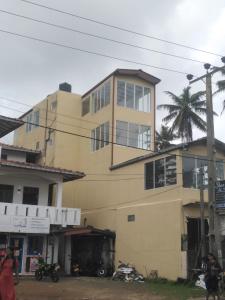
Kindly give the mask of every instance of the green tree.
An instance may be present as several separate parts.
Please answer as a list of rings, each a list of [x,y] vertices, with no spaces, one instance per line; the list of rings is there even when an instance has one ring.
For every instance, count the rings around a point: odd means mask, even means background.
[[[205,91],[200,91],[191,95],[190,90],[190,86],[183,89],[182,95],[178,96],[168,91],[164,92],[172,99],[173,103],[171,104],[163,104],[156,107],[159,109],[165,109],[170,113],[162,120],[167,124],[172,121],[172,124],[170,130],[173,134],[177,133],[178,137],[182,139],[182,142],[189,142],[193,140],[193,126],[197,127],[200,131],[206,132],[206,122],[202,119],[200,115],[206,116],[206,100],[201,98],[205,95]]]
[[[219,80],[218,82],[217,80],[217,84],[218,90],[213,94],[222,93],[220,92],[225,92],[225,80]],[[225,108],[225,100],[223,100],[223,106],[222,113],[224,112]],[[221,71],[222,75],[224,75],[225,77],[225,70],[223,70]]]
[[[178,136],[172,132],[168,126],[162,125],[159,132],[156,131],[156,147],[160,150],[169,147],[171,145],[171,141],[172,141],[177,138],[178,138]]]

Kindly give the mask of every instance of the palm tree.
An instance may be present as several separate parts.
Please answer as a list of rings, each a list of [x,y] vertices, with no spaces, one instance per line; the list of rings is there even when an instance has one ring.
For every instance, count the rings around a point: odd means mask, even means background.
[[[217,80],[217,84],[218,90],[213,94],[222,93],[220,92],[225,92],[225,80],[219,80],[218,82]],[[222,114],[225,109],[225,99],[223,102],[223,105]],[[223,70],[221,71],[222,75],[225,75],[225,70]]]
[[[190,87],[186,87],[180,96],[177,96],[171,92],[167,91],[165,92],[172,100],[174,104],[163,104],[156,107],[159,109],[165,109],[170,113],[162,120],[167,124],[172,121],[173,121],[170,129],[172,133],[177,132],[178,137],[182,138],[182,142],[189,142],[193,140],[193,126],[195,126],[202,131],[206,133],[206,122],[199,115],[206,115],[206,100],[201,99],[205,95],[205,91],[200,91],[196,93],[191,95],[190,91]]]
[[[164,149],[170,146],[171,144],[170,142],[179,137],[171,131],[168,126],[162,125],[159,132],[156,131],[156,146],[158,150]]]

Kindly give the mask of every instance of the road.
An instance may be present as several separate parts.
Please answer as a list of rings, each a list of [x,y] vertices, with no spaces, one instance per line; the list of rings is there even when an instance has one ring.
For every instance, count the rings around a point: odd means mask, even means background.
[[[112,280],[108,279],[87,278],[83,277],[84,278],[65,278],[61,279],[59,283],[52,283],[49,279],[42,282],[38,282],[31,278],[27,279],[21,279],[20,284],[16,287],[17,291],[17,299],[20,300],[87,300],[113,300],[117,299],[124,300],[164,300],[160,297],[155,295],[150,294],[150,292],[146,285],[142,283],[136,284],[127,283],[121,282],[113,282]]]

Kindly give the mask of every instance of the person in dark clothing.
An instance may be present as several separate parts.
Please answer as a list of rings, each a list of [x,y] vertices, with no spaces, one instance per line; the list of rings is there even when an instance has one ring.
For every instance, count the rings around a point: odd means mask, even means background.
[[[208,300],[210,295],[214,297],[213,298],[214,300],[216,299],[215,297],[217,296],[217,299],[220,300],[219,289],[218,282],[219,284],[219,275],[222,271],[222,269],[219,264],[217,260],[213,254],[211,253],[209,253],[207,257],[207,260],[205,274],[205,282],[207,291],[206,300]]]

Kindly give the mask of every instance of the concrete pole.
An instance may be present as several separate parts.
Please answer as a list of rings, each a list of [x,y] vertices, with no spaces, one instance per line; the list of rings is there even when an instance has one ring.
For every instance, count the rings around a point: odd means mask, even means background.
[[[202,168],[200,170],[200,210],[201,228],[201,256],[202,258],[206,256],[206,248],[205,231],[205,216],[204,212],[205,208],[204,201],[204,189],[203,178],[204,174]]]
[[[212,75],[208,73],[206,76],[206,90],[207,112],[207,143],[208,165],[208,199],[209,221],[209,244],[210,252],[215,252],[219,262],[222,266],[222,259],[221,242],[219,226],[219,216],[216,212],[215,207],[215,182],[216,178],[215,169],[215,145],[214,126],[213,113],[212,90],[211,77]]]

